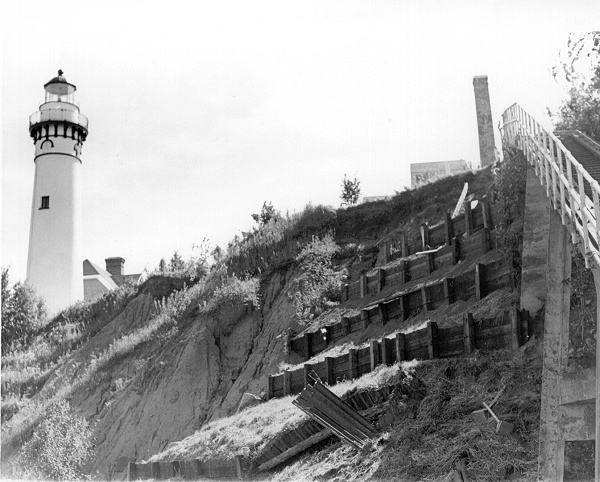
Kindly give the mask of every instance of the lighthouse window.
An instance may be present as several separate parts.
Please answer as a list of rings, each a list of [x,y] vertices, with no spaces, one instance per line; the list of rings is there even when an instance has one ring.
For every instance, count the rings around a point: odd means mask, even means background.
[[[41,205],[40,209],[49,209],[49,196],[42,196],[41,201]]]

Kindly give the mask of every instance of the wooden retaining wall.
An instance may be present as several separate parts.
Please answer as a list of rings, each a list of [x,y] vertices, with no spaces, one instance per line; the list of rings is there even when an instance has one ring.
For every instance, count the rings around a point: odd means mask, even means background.
[[[470,313],[464,314],[462,325],[446,328],[439,328],[435,322],[428,322],[426,327],[409,333],[396,333],[394,338],[386,338],[371,341],[368,347],[357,349],[351,349],[346,353],[336,357],[326,357],[323,361],[312,364],[306,364],[301,368],[292,371],[288,370],[282,373],[268,378],[268,399],[299,393],[307,386],[310,376],[316,377],[329,385],[334,385],[340,381],[357,378],[373,370],[381,364],[390,365],[396,362],[414,359],[430,359],[460,356],[481,349],[517,348],[529,340],[529,317],[527,312],[520,312],[514,307],[497,318],[483,318],[476,321]]]
[[[127,481],[142,480],[167,480],[179,477],[185,480],[214,479],[242,479],[242,457],[237,455],[234,459],[228,460],[213,460],[203,461],[197,460],[147,463],[143,464],[139,464],[131,462],[128,464],[127,477]]]
[[[405,292],[394,298],[369,309],[363,309],[360,314],[348,317],[342,317],[339,322],[322,328],[318,332],[305,333],[301,336],[290,340],[290,349],[308,360],[313,356],[323,351],[330,345],[351,333],[364,330],[371,324],[379,323],[384,325],[390,321],[399,319],[404,320],[416,315],[423,311],[431,311],[445,305],[451,304],[458,300],[467,300],[474,296],[479,300],[494,291],[511,285],[513,281],[512,276],[512,259],[501,259],[487,264],[475,264],[473,269],[455,277],[446,278],[439,282],[431,283]]]
[[[407,259],[392,267],[383,267],[362,275],[358,281],[342,286],[341,293],[342,302],[352,299],[359,299],[371,294],[378,293],[388,286],[402,285],[410,281],[414,281],[429,276],[432,272],[457,263],[461,260],[473,259],[493,249],[493,240],[488,223],[481,224],[468,235],[452,236],[437,249],[430,250],[429,245],[425,248],[429,250],[411,259]],[[404,249],[385,256],[385,264],[397,259],[407,257],[401,254],[409,251]],[[474,213],[489,210],[485,202],[484,205],[478,209],[473,210]],[[389,247],[384,247],[385,253],[390,253]],[[422,228],[422,233],[426,232],[426,224]],[[449,232],[453,234],[454,230]]]

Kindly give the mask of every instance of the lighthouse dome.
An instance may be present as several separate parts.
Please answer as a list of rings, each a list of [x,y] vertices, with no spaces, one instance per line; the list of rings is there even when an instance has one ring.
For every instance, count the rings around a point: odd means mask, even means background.
[[[74,93],[76,89],[75,85],[68,82],[64,76],[62,70],[58,70],[58,76],[53,78],[49,82],[44,85],[46,92],[50,94],[59,96],[70,95]]]

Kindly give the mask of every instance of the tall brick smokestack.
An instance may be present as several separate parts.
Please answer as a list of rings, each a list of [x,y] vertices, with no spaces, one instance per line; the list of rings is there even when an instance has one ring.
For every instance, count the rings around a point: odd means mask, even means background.
[[[479,140],[480,160],[482,168],[495,162],[495,153],[494,130],[492,118],[491,107],[488,85],[488,77],[485,75],[473,77],[473,80]]]

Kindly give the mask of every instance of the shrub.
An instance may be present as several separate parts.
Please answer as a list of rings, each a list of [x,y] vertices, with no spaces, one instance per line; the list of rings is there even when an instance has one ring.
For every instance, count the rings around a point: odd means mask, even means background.
[[[332,259],[340,249],[334,241],[332,235],[328,234],[322,238],[314,237],[312,242],[304,248],[300,254],[296,257],[296,261],[300,263],[301,274],[293,281],[288,293],[294,304],[297,318],[303,323],[307,323],[322,312],[335,301],[339,301],[339,296],[341,285],[346,276],[345,270],[336,271],[333,266]]]
[[[2,320],[1,329],[2,349],[4,350],[14,343],[27,343],[31,337],[42,325],[46,318],[47,312],[44,300],[36,294],[34,288],[25,283],[18,282],[12,287],[9,286],[9,268],[2,268],[1,283],[2,294],[1,305]]]
[[[80,468],[93,455],[92,430],[86,420],[77,416],[73,413],[67,400],[61,399],[49,406],[40,424],[34,429],[32,437],[21,449],[18,459],[17,474],[27,479],[56,480],[74,480],[84,478]]]
[[[342,192],[340,196],[343,205],[349,206],[353,205],[357,203],[361,193],[360,184],[356,177],[352,180],[348,178],[345,173],[342,183]]]

